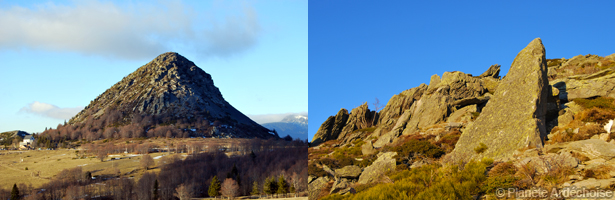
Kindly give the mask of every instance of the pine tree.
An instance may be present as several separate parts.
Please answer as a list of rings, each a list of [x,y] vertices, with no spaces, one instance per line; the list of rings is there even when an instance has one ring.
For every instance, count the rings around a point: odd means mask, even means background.
[[[277,187],[277,193],[280,194],[286,194],[288,192],[287,187],[288,189],[288,185],[283,175],[280,175]]]
[[[271,182],[270,178],[266,178],[266,179],[263,186],[263,192],[268,195],[268,194],[272,194],[272,191],[270,186],[272,185],[270,184]]]
[[[153,190],[153,200],[158,200],[159,197],[158,193],[158,189],[159,185],[157,179],[156,179],[154,183]]]
[[[251,191],[251,195],[259,195],[260,191],[259,193],[258,183],[259,182],[255,181],[253,183],[253,190]]]
[[[11,192],[11,198],[9,199],[14,200],[19,200],[20,198],[19,191],[15,183],[14,185]]]
[[[221,184],[217,176],[214,176],[212,179],[208,192],[209,196],[211,197],[215,197],[219,196],[219,192],[221,188]]]

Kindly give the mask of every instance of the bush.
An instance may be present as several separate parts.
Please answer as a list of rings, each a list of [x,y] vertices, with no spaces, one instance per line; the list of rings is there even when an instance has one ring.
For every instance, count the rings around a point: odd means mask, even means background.
[[[608,165],[600,165],[591,169],[586,169],[584,175],[584,177],[589,178],[604,179],[611,178],[610,173],[614,168],[612,166]]]
[[[488,177],[486,181],[484,182],[482,187],[481,187],[483,191],[488,193],[492,193],[499,188],[514,188],[517,182],[517,181],[521,179],[513,175],[506,175],[502,176],[492,176]]]
[[[480,154],[487,150],[488,147],[483,143],[482,142],[473,150],[478,154]]]
[[[318,177],[322,177],[330,175],[329,174],[323,170],[323,169],[319,167],[314,163],[310,163],[308,166],[308,174],[311,175]]]
[[[503,176],[512,175],[516,174],[517,170],[517,169],[512,162],[504,162],[496,164],[489,172],[488,175],[491,176]]]
[[[400,146],[394,147],[391,149],[399,154],[397,156],[398,161],[408,159],[409,161],[412,157],[419,156],[423,156],[431,158],[439,158],[446,153],[439,147],[427,141],[410,140]]]
[[[449,152],[453,150],[461,135],[461,132],[457,130],[453,130],[442,137],[436,144],[437,145]]]
[[[28,167],[25,167],[25,170],[28,170]]]
[[[601,108],[593,107],[594,108],[587,109],[577,113],[575,117],[584,122],[595,122],[599,124],[603,124],[615,118],[615,111]]]

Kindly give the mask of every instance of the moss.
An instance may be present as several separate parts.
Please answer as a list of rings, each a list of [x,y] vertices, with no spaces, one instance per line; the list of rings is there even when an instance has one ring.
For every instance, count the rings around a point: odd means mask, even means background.
[[[577,104],[587,109],[596,108],[600,108],[610,110],[615,110],[615,108],[614,99],[610,97],[596,97],[598,98],[590,99],[574,99],[573,101]]]
[[[481,142],[475,149],[474,147],[474,151],[478,154],[480,154],[487,150],[488,148],[485,144]]]

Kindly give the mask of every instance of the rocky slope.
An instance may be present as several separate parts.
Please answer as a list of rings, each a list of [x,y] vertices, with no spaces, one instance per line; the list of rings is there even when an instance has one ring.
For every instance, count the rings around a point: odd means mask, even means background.
[[[214,84],[211,76],[185,57],[173,52],[169,52],[160,55],[153,60],[127,76],[100,95],[69,121],[70,125],[79,126],[89,121],[100,120],[109,125],[119,125],[130,124],[135,117],[141,118],[150,116],[159,124],[173,124],[181,122],[188,124],[204,120],[227,129],[227,135],[234,137],[254,137],[265,138],[274,137],[267,129],[256,123],[236,109],[224,99],[220,91]]]
[[[391,97],[384,109],[377,113],[368,109],[366,103],[349,112],[345,109],[330,117],[322,124],[314,137],[309,152],[310,180],[310,199],[316,199],[331,194],[352,194],[367,190],[363,195],[371,194],[368,189],[378,183],[391,183],[377,189],[403,187],[404,177],[421,177],[424,169],[428,169],[426,176],[442,173],[447,177],[455,177],[457,172],[448,167],[483,159],[482,164],[471,165],[480,172],[475,176],[486,176],[471,184],[478,184],[482,189],[473,193],[474,197],[491,194],[493,185],[506,184],[498,187],[527,187],[560,188],[565,186],[611,188],[615,186],[615,138],[612,121],[615,117],[615,60],[615,54],[608,56],[582,55],[567,59],[545,59],[546,52],[538,37],[517,55],[506,77],[499,78],[500,65],[492,65],[482,75],[474,76],[460,72],[445,72],[442,76],[432,75],[429,85],[424,84],[407,90]],[[352,167],[356,173],[349,177],[343,177],[341,173]],[[502,174],[498,167],[506,168],[511,172]]]

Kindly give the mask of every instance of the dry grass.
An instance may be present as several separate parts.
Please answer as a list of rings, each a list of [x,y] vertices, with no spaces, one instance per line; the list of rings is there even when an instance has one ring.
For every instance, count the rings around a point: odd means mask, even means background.
[[[50,151],[26,151],[20,154],[18,153],[0,155],[0,183],[0,187],[5,188],[9,188],[15,183],[20,183],[31,184],[35,187],[39,187],[46,183],[57,174],[64,169],[68,169],[80,166],[84,172],[91,171],[93,176],[106,175],[115,175],[118,169],[123,174],[139,169],[140,156],[128,158],[127,156],[111,157],[114,158],[121,158],[123,159],[102,162],[97,158],[73,159],[75,156],[74,150],[52,150]],[[141,177],[142,171],[127,176]],[[153,157],[161,155],[161,153],[152,153]],[[37,173],[41,176],[32,176]],[[159,169],[155,169],[152,171],[159,171]],[[24,170],[27,166],[28,170]],[[20,161],[23,157],[23,162]]]
[[[611,178],[610,172],[615,169],[614,167],[604,164],[606,165],[600,165],[595,167],[591,169],[586,169],[584,173],[584,177],[589,178],[604,179]]]
[[[101,162],[99,159],[92,157],[81,159],[76,159],[75,150],[46,150],[38,151],[34,150],[32,151],[22,151],[22,154],[15,151],[0,151],[0,184],[0,188],[9,189],[14,183],[19,184],[19,183],[32,184],[33,187],[39,187],[48,182],[53,177],[64,169],[68,169],[81,166],[83,172],[90,171],[93,176],[108,175],[116,175],[118,169],[122,175],[134,170],[134,173],[125,176],[133,176],[137,181],[144,172],[139,166],[141,155],[129,158],[129,155],[110,156],[107,160],[114,158],[123,158],[117,160]],[[175,143],[179,142],[200,141],[205,141],[210,146],[229,146],[235,143],[249,141],[246,139],[215,139],[209,138],[205,139],[201,138],[183,138],[179,139],[150,139],[135,141],[136,142],[148,142],[162,146],[168,141]],[[147,171],[159,172],[158,163],[159,159],[155,159],[156,167]],[[114,140],[113,142],[118,144],[125,143],[126,138],[122,140]],[[150,153],[152,157],[160,156],[164,153]],[[40,176],[32,176],[32,174],[39,172]],[[96,141],[96,143],[102,143],[102,141]],[[27,166],[28,170],[24,170]]]

